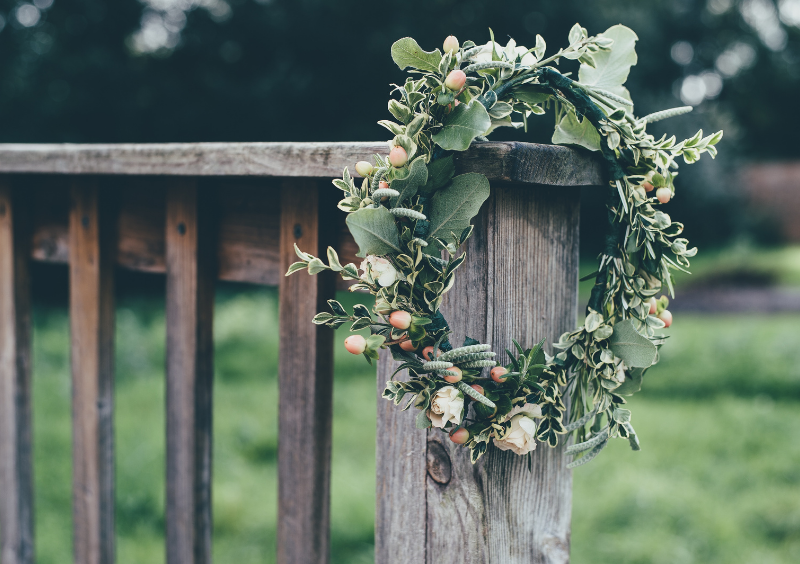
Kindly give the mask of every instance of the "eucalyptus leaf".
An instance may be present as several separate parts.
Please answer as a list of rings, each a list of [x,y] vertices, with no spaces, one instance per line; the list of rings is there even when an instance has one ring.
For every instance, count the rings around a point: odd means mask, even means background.
[[[395,42],[391,48],[391,57],[401,70],[403,70],[409,67],[429,72],[438,73],[438,67],[442,57],[441,52],[437,49],[431,52],[425,52],[417,43],[414,39],[407,37]]]
[[[645,369],[641,368],[632,368],[626,372],[626,379],[619,387],[615,389],[615,394],[629,396],[641,390]]]
[[[593,54],[594,67],[582,63],[579,72],[579,83],[607,90],[624,98],[630,100],[630,95],[628,91],[623,85],[627,80],[631,67],[637,63],[637,57],[634,46],[639,37],[630,29],[623,25],[616,25],[602,33],[603,37],[613,39],[614,43],[608,50],[599,51]]]
[[[359,247],[358,257],[364,258],[368,255],[384,255],[392,253],[401,253],[399,234],[395,222],[394,216],[384,207],[363,208],[347,216],[346,222],[350,231]]]
[[[646,368],[652,365],[655,360],[657,352],[656,346],[648,339],[640,334],[634,327],[630,319],[616,323],[614,327],[613,333],[609,339],[609,346],[616,356],[622,359],[627,367],[634,368]]]
[[[476,100],[469,104],[460,104],[449,114],[444,119],[442,129],[432,137],[433,141],[445,150],[463,151],[467,149],[475,138],[485,133],[491,125],[491,120],[484,106]]]
[[[430,161],[427,166],[428,173],[426,185],[418,191],[429,194],[443,187],[449,183],[455,174],[455,167],[452,154],[446,157]]]
[[[552,143],[562,145],[576,145],[581,146],[592,151],[600,151],[601,136],[588,119],[584,118],[581,122],[573,111],[568,111],[558,124],[552,137]]]
[[[429,218],[430,222],[430,228],[429,237],[435,242],[434,236],[449,242],[453,240],[452,233],[460,233],[470,225],[470,221],[478,212],[481,206],[490,194],[490,186],[487,178],[480,173],[467,173],[453,178],[452,183],[446,188],[435,193],[431,201]],[[436,245],[441,246],[437,241]]]
[[[398,196],[391,198],[390,203],[390,207],[396,207],[406,201],[411,199],[417,192],[428,180],[428,170],[426,165],[424,156],[420,156],[411,162],[409,166],[409,173],[405,178],[393,180],[390,187],[400,193]]]

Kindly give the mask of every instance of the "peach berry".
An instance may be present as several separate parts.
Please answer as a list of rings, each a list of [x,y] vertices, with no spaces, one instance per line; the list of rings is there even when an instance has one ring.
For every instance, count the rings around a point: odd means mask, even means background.
[[[365,177],[369,175],[373,172],[373,166],[367,161],[360,161],[356,163],[355,168],[356,171],[360,176]]]
[[[465,427],[461,427],[454,430],[450,433],[450,440],[457,444],[464,444],[469,441],[470,437],[469,431]]]
[[[657,302],[656,300],[653,296],[649,301],[649,314],[651,315],[656,314],[657,310]]]
[[[389,317],[389,323],[394,327],[398,329],[408,329],[411,324],[411,314],[405,311],[398,310],[391,313]]]
[[[465,85],[466,79],[466,75],[463,71],[458,69],[453,69],[447,76],[444,83],[445,87],[451,90],[455,91],[459,91]]]
[[[665,309],[658,316],[658,318],[662,320],[665,324],[665,327],[670,327],[672,323],[672,315],[670,311]]]
[[[406,151],[403,147],[395,146],[391,150],[389,154],[389,161],[392,166],[396,168],[402,167],[406,164],[408,160],[408,156]]]
[[[389,183],[386,181],[381,180],[379,183],[379,189],[389,189],[390,187]]]
[[[484,395],[485,392],[483,387],[481,385],[477,384],[474,384],[470,386],[472,388],[479,393],[479,394]]]
[[[458,51],[460,46],[459,42],[455,36],[451,35],[444,40],[443,45],[443,49],[445,53],[449,53],[453,54]]]
[[[346,350],[351,353],[356,355],[361,354],[365,351],[366,347],[366,340],[363,336],[359,335],[352,335],[347,337],[344,342]]]
[[[405,351],[410,352],[411,352],[417,349],[416,348],[413,343],[410,339],[409,339],[399,343],[400,348]]]
[[[661,187],[656,192],[656,196],[659,202],[666,205],[670,200],[672,195],[672,191],[667,187]]]
[[[449,376],[451,375],[444,376],[444,380],[450,383],[456,383],[462,380],[462,372],[460,368],[454,366],[447,369],[447,371],[456,373],[456,376]]]
[[[507,377],[504,375],[508,373],[508,371],[505,367],[497,366],[491,369],[490,375],[493,380],[498,383],[502,383],[506,381]]]

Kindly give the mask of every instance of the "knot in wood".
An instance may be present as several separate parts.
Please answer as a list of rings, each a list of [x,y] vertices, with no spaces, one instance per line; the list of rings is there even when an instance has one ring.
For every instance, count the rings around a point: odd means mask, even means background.
[[[448,453],[441,443],[434,441],[427,442],[427,471],[432,480],[442,485],[448,484],[451,479],[452,473],[451,461]]]
[[[186,227],[185,223],[182,222],[178,224],[177,229],[178,233],[181,235],[185,235],[186,231]]]
[[[302,237],[302,226],[298,223],[299,224],[295,224],[293,230],[293,234],[296,239],[298,239]]]

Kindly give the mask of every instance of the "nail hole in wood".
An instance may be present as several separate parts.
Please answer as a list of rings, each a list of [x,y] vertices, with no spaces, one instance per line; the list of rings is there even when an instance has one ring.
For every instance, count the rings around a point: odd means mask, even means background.
[[[295,224],[294,228],[293,229],[293,233],[295,238],[298,239],[302,237],[302,226],[299,224]]]
[[[180,235],[185,235],[186,231],[186,227],[184,223],[179,223],[177,227],[177,230]]]

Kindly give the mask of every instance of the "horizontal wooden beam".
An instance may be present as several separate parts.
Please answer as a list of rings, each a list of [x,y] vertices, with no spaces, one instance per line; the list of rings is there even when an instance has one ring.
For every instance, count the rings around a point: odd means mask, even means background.
[[[388,154],[387,144],[381,142],[293,143],[252,143],[95,144],[0,144],[0,173],[34,173],[136,175],[299,177],[332,177],[340,175],[346,165],[353,171],[355,161],[370,159],[371,154]],[[601,185],[605,176],[601,161],[594,154],[560,146],[513,142],[475,143],[468,151],[457,156],[459,172],[483,172],[493,181],[562,186]]]

